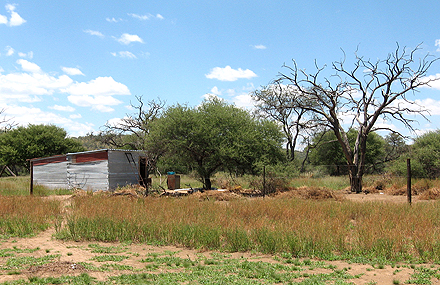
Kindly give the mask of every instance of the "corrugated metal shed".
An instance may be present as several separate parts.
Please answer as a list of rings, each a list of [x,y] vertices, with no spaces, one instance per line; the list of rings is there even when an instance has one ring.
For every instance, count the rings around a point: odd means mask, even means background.
[[[112,190],[118,187],[133,184],[138,184],[141,179],[146,179],[146,175],[140,171],[146,169],[145,165],[146,161],[144,153],[140,151],[103,149],[99,150],[76,153],[69,153],[65,155],[31,159],[33,166],[33,183],[43,185],[52,189],[61,188],[77,188],[94,191],[99,190]]]

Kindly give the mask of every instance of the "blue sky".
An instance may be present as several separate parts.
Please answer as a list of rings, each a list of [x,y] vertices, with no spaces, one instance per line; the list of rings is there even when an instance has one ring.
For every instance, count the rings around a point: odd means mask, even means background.
[[[411,49],[422,43],[421,57],[427,52],[440,57],[440,1],[353,1],[349,0],[329,1],[223,1],[107,1],[57,1],[53,0],[31,1],[18,0],[13,2],[0,0],[0,107],[5,109],[4,115],[19,124],[54,124],[66,129],[71,137],[99,131],[106,121],[124,117],[126,113],[131,113],[130,102],[136,102],[135,96],[142,96],[145,101],[159,98],[168,104],[187,103],[192,106],[199,104],[207,94],[214,94],[244,108],[250,106],[249,92],[269,83],[282,69],[283,64],[296,60],[300,68],[313,69],[315,59],[321,65],[341,59],[343,49],[349,58],[353,58],[354,51],[359,47],[359,54],[372,59],[382,59],[396,48],[396,42]],[[440,128],[440,83],[429,88],[425,88],[413,98],[431,110],[430,123],[422,120],[415,127],[424,131]],[[440,72],[440,64],[434,64],[428,75],[437,76]]]

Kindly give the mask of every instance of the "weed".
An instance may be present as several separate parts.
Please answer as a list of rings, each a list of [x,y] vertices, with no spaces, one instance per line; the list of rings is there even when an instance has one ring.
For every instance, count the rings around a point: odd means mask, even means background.
[[[91,259],[100,262],[106,262],[110,261],[119,262],[121,261],[129,258],[128,256],[118,255],[104,255],[100,256],[96,256]]]
[[[4,266],[0,267],[1,270],[5,270],[24,269],[25,267],[32,266],[36,266],[51,262],[54,259],[59,257],[61,255],[46,255],[48,256],[38,257],[40,258],[32,257],[13,257],[9,258]]]
[[[92,249],[91,253],[120,253],[126,251],[126,248],[124,248],[121,246],[116,246],[118,247],[112,246],[107,247],[105,246],[101,246],[97,244],[89,244],[88,247]]]

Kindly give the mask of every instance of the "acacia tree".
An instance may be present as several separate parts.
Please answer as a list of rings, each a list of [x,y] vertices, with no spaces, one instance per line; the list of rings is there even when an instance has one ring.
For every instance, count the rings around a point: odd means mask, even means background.
[[[210,98],[197,107],[192,108],[182,105],[171,106],[164,112],[162,117],[155,122],[149,139],[151,144],[160,144],[165,146],[168,152],[176,155],[181,161],[196,170],[203,184],[204,189],[211,189],[211,176],[220,169],[228,170],[232,173],[237,173],[255,172],[257,162],[274,163],[283,157],[280,148],[282,135],[275,124],[266,120],[259,120],[255,118],[248,112],[215,98]]]
[[[310,160],[312,164],[324,166],[331,175],[336,175],[347,174],[346,161],[342,149],[333,132],[329,131],[320,133],[316,133],[313,137],[313,147],[310,151]],[[381,136],[374,132],[372,132],[368,135],[367,142],[365,164],[369,169],[368,173],[378,172],[383,167],[383,159],[385,156],[385,149],[386,145],[385,141]],[[348,138],[352,148],[353,146],[358,132],[354,129],[350,129],[347,133]]]
[[[408,155],[411,159],[411,172],[414,177],[426,178],[427,177],[431,179],[440,178],[440,130],[428,132],[418,137],[414,140],[414,144],[408,147],[410,149]],[[391,169],[393,172],[399,175],[406,175],[407,156],[401,157],[392,164]]]
[[[368,134],[381,129],[396,131],[376,124],[380,118],[386,120],[393,119],[398,121],[413,132],[411,114],[419,114],[426,118],[424,108],[406,97],[408,93],[413,93],[423,86],[427,85],[434,80],[426,76],[428,70],[438,58],[431,58],[428,54],[419,60],[415,60],[416,53],[420,50],[419,46],[409,51],[397,45],[396,49],[383,60],[372,61],[356,54],[353,68],[347,68],[344,60],[333,62],[331,66],[335,74],[329,77],[321,76],[326,67],[316,67],[315,72],[309,73],[298,68],[294,60],[292,66],[285,66],[289,73],[280,73],[276,82],[290,85],[303,95],[294,104],[302,109],[311,111],[324,122],[326,127],[333,131],[341,147],[349,169],[351,191],[358,193],[362,191],[362,179],[365,169],[365,164]],[[350,143],[347,135],[348,129],[356,128],[357,134],[353,148]],[[348,117],[352,117],[351,124],[346,121]]]
[[[19,171],[23,172],[27,171],[29,164],[28,159],[63,154],[71,152],[77,152],[86,150],[81,144],[72,138],[67,137],[67,134],[65,130],[59,127],[52,125],[28,125],[27,127],[21,126],[0,134],[0,164],[10,166],[17,173]]]

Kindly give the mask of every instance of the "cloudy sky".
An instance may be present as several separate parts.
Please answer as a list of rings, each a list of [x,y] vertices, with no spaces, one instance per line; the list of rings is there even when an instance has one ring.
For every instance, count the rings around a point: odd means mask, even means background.
[[[396,42],[411,49],[422,43],[420,57],[428,53],[440,57],[440,1],[354,1],[350,0],[328,1],[321,0],[299,1],[239,1],[193,1],[137,1],[82,0],[72,1],[47,0],[37,1],[0,1],[0,107],[6,111],[2,114],[19,124],[55,124],[67,130],[71,137],[98,131],[106,122],[131,113],[130,102],[136,102],[135,96],[143,96],[144,100],[161,99],[169,105],[177,103],[199,104],[206,94],[214,94],[240,106],[250,106],[249,92],[269,83],[282,69],[282,65],[295,59],[300,68],[313,69],[315,60],[320,66],[341,59],[343,49],[350,59],[355,51],[374,60],[384,57],[396,48]],[[431,109],[430,122],[422,120],[415,127],[424,131],[440,128],[440,83],[409,97]],[[430,71],[429,76],[440,76],[440,64],[434,64]]]

